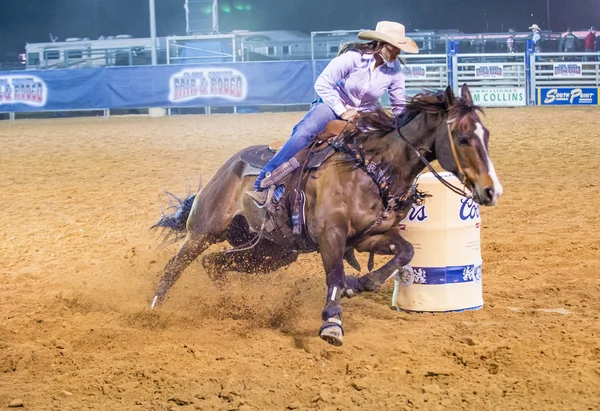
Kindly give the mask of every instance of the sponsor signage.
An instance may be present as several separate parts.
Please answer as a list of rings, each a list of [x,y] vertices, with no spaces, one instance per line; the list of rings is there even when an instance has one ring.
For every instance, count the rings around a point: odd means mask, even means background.
[[[537,88],[537,105],[599,105],[599,88],[593,88],[557,87],[559,88]]]
[[[504,78],[503,71],[503,64],[475,64],[475,78]]]
[[[232,69],[212,68],[214,69],[193,69],[189,68],[181,71],[171,76],[169,84],[169,100],[172,102],[184,102],[193,100],[202,97],[219,97],[233,101],[241,101],[245,99],[247,94],[247,81],[244,75],[239,71]]]
[[[526,95],[525,88],[513,87],[487,87],[475,88],[469,88],[475,104],[486,107],[503,107],[526,106]]]
[[[404,66],[403,68],[403,72],[405,76],[406,79],[421,79],[426,78],[426,66],[418,65],[412,65],[408,66]]]
[[[0,76],[0,105],[13,104],[23,104],[34,107],[42,107],[46,105],[47,98],[48,94],[47,87],[43,80],[38,77],[31,75],[10,75],[6,76]]]
[[[472,198],[460,198],[461,206],[459,212],[459,218],[463,221],[478,219],[480,219],[480,215],[479,206]]]
[[[583,73],[582,72],[582,63],[553,63],[553,75],[556,77],[581,77]]]

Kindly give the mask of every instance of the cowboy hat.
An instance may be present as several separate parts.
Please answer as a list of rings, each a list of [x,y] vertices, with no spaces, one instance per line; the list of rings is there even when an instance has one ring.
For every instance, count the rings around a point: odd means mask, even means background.
[[[415,41],[405,35],[405,26],[399,23],[388,21],[382,21],[378,22],[375,30],[369,30],[358,33],[358,38],[364,40],[379,41],[387,43],[407,53],[418,53],[419,49]]]
[[[540,27],[536,24],[534,24],[528,28],[530,29],[534,29],[540,31],[541,31]]]

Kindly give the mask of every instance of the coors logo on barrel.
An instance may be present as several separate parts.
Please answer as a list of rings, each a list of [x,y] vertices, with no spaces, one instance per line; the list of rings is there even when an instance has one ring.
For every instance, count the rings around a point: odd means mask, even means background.
[[[471,219],[471,220],[475,219],[479,219],[480,217],[479,205],[471,198],[463,198],[459,201],[461,201],[461,206],[459,212],[459,218],[464,221]]]

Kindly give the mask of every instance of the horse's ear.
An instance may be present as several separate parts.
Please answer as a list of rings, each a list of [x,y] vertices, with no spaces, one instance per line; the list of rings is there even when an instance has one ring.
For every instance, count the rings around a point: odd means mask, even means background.
[[[450,107],[456,104],[456,98],[451,87],[452,86],[447,86],[444,93],[444,100],[447,106]]]
[[[466,83],[464,83],[461,88],[461,97],[465,99],[468,103],[472,104],[473,102],[472,96],[468,87]]]

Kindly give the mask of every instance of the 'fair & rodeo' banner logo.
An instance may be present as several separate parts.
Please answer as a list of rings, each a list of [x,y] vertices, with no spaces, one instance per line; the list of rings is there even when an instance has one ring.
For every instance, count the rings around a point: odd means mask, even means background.
[[[199,98],[222,98],[234,101],[241,101],[245,99],[247,94],[247,81],[244,75],[237,70],[225,68],[214,68],[210,69],[185,69],[171,76],[169,90],[169,100],[172,102],[184,102],[193,100]]]
[[[41,107],[45,106],[47,99],[47,88],[43,80],[35,76],[27,75],[11,75],[7,76],[0,76],[0,105],[9,104],[17,104],[19,103],[37,107]]]

